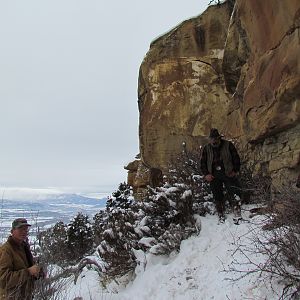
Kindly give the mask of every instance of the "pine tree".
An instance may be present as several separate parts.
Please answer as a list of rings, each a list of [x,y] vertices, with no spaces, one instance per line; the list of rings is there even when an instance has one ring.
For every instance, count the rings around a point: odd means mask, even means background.
[[[118,190],[112,194],[114,196],[107,202],[106,211],[106,216],[102,215],[102,221],[97,220],[98,224],[99,224],[96,229],[98,235],[97,239],[101,241],[97,249],[100,256],[105,263],[106,267],[106,271],[105,274],[107,278],[112,278],[116,276],[122,276],[135,268],[136,263],[133,258],[131,249],[137,246],[138,235],[134,232],[134,224],[136,217],[134,209],[135,205],[131,194],[132,194],[130,187],[126,184],[120,184]]]
[[[130,207],[133,200],[133,199],[130,186],[124,182],[119,184],[118,190],[112,193],[112,197],[108,199],[107,204],[107,208],[112,208],[114,207],[123,208],[125,209]]]
[[[93,241],[93,233],[91,225],[88,216],[82,214],[80,211],[68,225],[67,234],[67,241],[68,249],[72,259],[75,261],[79,261],[82,257],[92,251]]]
[[[65,224],[61,221],[56,223],[53,227],[41,233],[39,237],[42,256],[42,258],[45,262],[50,263],[57,264],[61,266],[65,266],[68,262],[69,257],[67,243],[67,229]]]

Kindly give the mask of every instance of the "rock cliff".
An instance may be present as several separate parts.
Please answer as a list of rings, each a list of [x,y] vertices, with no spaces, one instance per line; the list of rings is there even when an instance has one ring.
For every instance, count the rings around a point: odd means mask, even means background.
[[[300,27],[300,2],[296,0],[283,1],[277,0],[253,1],[237,0],[229,26],[223,61],[223,72],[227,88],[233,95],[229,110],[226,131],[229,135],[238,139],[247,156],[247,160],[254,163],[257,170],[261,169],[272,177],[274,185],[285,184],[291,181],[295,181],[296,175],[299,171],[300,155]]]
[[[140,160],[129,165],[130,184],[137,189],[155,181],[153,177],[162,176],[156,170],[167,171],[169,164],[181,153],[183,141],[189,151],[199,151],[199,146],[204,143],[210,128],[215,126],[229,138],[235,138],[246,162],[253,165],[256,171],[262,170],[272,177],[274,183],[280,184],[295,180],[300,167],[300,0],[283,1],[279,0],[237,0],[233,8],[232,1],[210,7],[202,14],[192,19],[185,21],[153,42],[140,68],[138,92],[140,119],[139,126],[140,148]]]

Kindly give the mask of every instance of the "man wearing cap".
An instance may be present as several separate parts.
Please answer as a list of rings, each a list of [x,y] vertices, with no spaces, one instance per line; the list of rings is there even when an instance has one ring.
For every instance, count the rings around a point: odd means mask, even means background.
[[[1,246],[0,251],[0,300],[26,300],[33,299],[34,280],[39,277],[40,270],[39,266],[34,263],[32,254],[29,245],[27,241],[29,228],[31,225],[27,223],[27,220],[23,218],[18,218],[13,221],[12,224],[11,234],[6,243]]]
[[[219,217],[219,221],[223,223],[225,220],[225,203],[223,191],[223,183],[233,202],[234,214],[234,223],[237,224],[241,218],[240,208],[241,190],[237,175],[240,169],[240,157],[235,147],[232,142],[223,139],[216,128],[212,128],[209,136],[210,142],[203,147],[200,162],[200,167],[206,181],[209,182],[215,200],[217,213]]]

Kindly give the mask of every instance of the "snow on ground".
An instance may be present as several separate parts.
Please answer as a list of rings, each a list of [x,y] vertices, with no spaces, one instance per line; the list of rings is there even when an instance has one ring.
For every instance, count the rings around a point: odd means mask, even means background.
[[[228,215],[225,224],[217,224],[217,217],[209,215],[206,217],[201,217],[201,230],[198,236],[193,236],[182,242],[180,252],[169,257],[156,256],[149,254],[147,256],[147,264],[145,270],[138,269],[139,271],[135,280],[124,289],[117,294],[106,294],[100,290],[97,278],[91,279],[91,276],[86,274],[80,281],[81,287],[73,287],[72,292],[76,288],[78,294],[73,294],[81,297],[85,300],[101,299],[122,300],[206,300],[210,299],[219,300],[231,300],[250,299],[254,300],[271,299],[277,299],[280,297],[273,290],[270,285],[263,282],[257,273],[252,274],[244,278],[234,282],[227,278],[234,278],[237,274],[225,272],[224,268],[228,270],[233,261],[233,255],[237,247],[235,242],[256,226],[255,219],[258,223],[259,217],[252,218],[250,223],[243,223],[240,225],[234,225],[232,221],[232,215]],[[279,294],[282,287],[275,283],[275,288]],[[256,261],[262,261],[263,256],[256,256]],[[247,218],[248,212],[244,210],[243,215]],[[89,282],[89,287],[82,287]],[[246,238],[243,243],[251,241]],[[243,257],[236,257],[242,261]]]
[[[72,300],[77,297],[81,300],[80,297],[84,300],[116,300],[115,295],[109,292],[102,290],[100,286],[98,274],[94,271],[85,270],[77,281],[76,286],[71,281],[67,286],[67,292],[60,295],[62,300]]]

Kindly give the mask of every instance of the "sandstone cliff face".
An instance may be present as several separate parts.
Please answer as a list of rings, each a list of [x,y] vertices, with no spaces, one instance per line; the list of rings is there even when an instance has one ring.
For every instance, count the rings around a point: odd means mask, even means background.
[[[253,1],[237,0],[229,27],[223,63],[223,70],[228,91],[235,93],[228,112],[227,133],[231,136],[237,138],[248,155],[248,161],[254,163],[257,169],[262,169],[272,177],[275,184],[285,183],[295,180],[296,174],[299,170],[300,136],[300,1],[294,0],[285,1],[277,0]]]
[[[287,178],[294,180],[299,169],[300,135],[300,0],[285,1],[279,0],[237,0],[231,17],[230,5],[226,4],[209,7],[202,15],[184,22],[152,43],[140,69],[138,94],[140,115],[140,145],[141,159],[135,171],[131,172],[133,185],[137,187],[148,184],[150,175],[145,170],[153,168],[166,171],[169,164],[182,151],[182,142],[186,142],[187,149],[197,151],[200,144],[204,142],[210,127],[216,127],[227,136],[238,140],[239,146],[248,162],[255,165],[256,170],[262,169],[272,177],[275,182],[285,182]]]
[[[161,169],[164,173],[168,169],[170,162],[177,158],[182,149],[182,143],[185,142],[188,149],[198,151],[212,123],[215,127],[224,128],[224,117],[227,112],[230,99],[230,94],[226,91],[224,79],[222,73],[222,62],[225,42],[231,13],[229,7],[225,4],[217,7],[211,7],[202,15],[184,22],[163,36],[153,42],[140,68],[138,93],[140,117],[139,123],[141,163],[143,166],[136,170],[135,186],[139,187],[144,186],[153,180],[150,172],[146,175],[145,167],[149,169]]]

